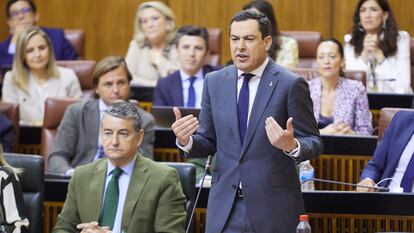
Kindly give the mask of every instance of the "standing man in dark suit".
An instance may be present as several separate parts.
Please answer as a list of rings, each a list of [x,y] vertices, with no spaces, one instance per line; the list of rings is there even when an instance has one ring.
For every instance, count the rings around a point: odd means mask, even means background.
[[[410,193],[414,191],[414,111],[399,111],[393,118],[390,124],[386,130],[382,139],[378,145],[371,159],[361,174],[361,180],[359,184],[362,185],[373,187],[379,182],[384,179],[391,178],[391,180],[386,180],[378,185],[382,187],[388,187],[391,192],[408,192]],[[374,189],[361,188],[359,186],[356,191],[374,191]]]
[[[0,65],[11,66],[13,62],[13,58],[15,51],[17,38],[22,31],[37,24],[39,16],[36,11],[36,7],[32,0],[8,0],[6,5],[7,21],[9,28],[10,34],[5,41],[0,42]],[[56,60],[75,60],[79,58],[74,48],[70,44],[66,38],[62,29],[42,28],[42,30],[48,35],[51,40],[55,54]]]
[[[206,75],[203,91],[202,106],[199,120],[190,115],[182,117],[178,109],[174,109],[177,121],[172,125],[179,147],[189,156],[206,156],[216,153],[216,163],[213,171],[207,213],[207,233],[233,232],[280,233],[295,232],[299,216],[305,211],[296,166],[297,162],[314,158],[322,152],[322,143],[314,116],[308,86],[304,79],[274,63],[266,54],[272,43],[269,20],[262,14],[249,11],[242,11],[234,16],[230,24],[230,44],[232,59],[235,65],[229,66],[221,70]]]
[[[178,56],[181,66],[180,70],[173,73],[165,78],[159,79],[154,91],[153,106],[172,106],[195,107],[200,108],[203,85],[203,81],[206,74],[215,70],[211,65],[204,65],[209,49],[209,43],[208,32],[205,27],[183,26],[178,30],[176,38],[176,44]]]
[[[138,151],[144,136],[144,132],[141,127],[141,115],[133,104],[126,102],[119,102],[109,105],[103,116],[100,132],[106,159],[100,159],[89,164],[77,168],[69,184],[68,193],[63,209],[52,232],[57,233],[81,232],[98,233],[110,232],[117,233],[154,233],[158,232],[169,233],[180,233],[184,232],[186,216],[185,205],[185,199],[178,174],[175,169],[143,157]]]
[[[102,143],[99,137],[99,125],[104,112],[110,104],[120,101],[128,101],[130,94],[130,83],[132,76],[128,70],[123,57],[111,56],[105,58],[97,64],[92,75],[93,83],[95,87],[96,94],[94,99],[71,105],[67,108],[58,129],[54,148],[48,159],[48,172],[63,173],[69,175],[73,173],[75,167],[88,163],[102,157],[103,153]],[[138,107],[137,108],[142,120],[142,128],[145,134],[141,145],[139,149],[140,153],[149,158],[153,159],[153,149],[155,138],[155,132],[154,119],[151,114]]]

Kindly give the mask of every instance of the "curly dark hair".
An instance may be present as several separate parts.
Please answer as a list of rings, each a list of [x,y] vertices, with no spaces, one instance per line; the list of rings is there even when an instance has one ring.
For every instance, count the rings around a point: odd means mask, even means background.
[[[278,26],[272,4],[265,0],[253,0],[243,6],[243,10],[248,10],[254,8],[256,9],[263,14],[268,18],[271,24],[271,30],[272,44],[268,52],[269,57],[271,57],[274,61],[276,58],[276,54],[280,49],[279,37],[281,34],[278,28]]]
[[[398,32],[399,30],[398,25],[394,17],[390,6],[387,0],[375,0],[382,9],[383,11],[388,13],[388,17],[385,22],[385,27],[381,33],[384,33],[384,39],[380,41],[379,47],[382,51],[385,57],[387,57],[395,55],[397,51],[397,46]],[[369,0],[359,0],[359,1],[355,10],[353,20],[352,34],[352,38],[350,44],[354,46],[354,51],[357,56],[361,55],[363,48],[363,43],[366,32],[359,29],[360,25],[360,9],[363,3]]]

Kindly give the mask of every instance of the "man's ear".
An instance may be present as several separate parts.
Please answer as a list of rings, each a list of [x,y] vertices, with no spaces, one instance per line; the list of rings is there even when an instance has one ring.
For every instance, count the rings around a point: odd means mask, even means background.
[[[270,36],[268,36],[264,38],[265,44],[266,44],[265,46],[267,52],[270,48],[272,44],[272,37]]]
[[[12,35],[14,33],[13,24],[12,20],[9,18],[7,20],[7,24],[9,28],[9,34]]]
[[[138,136],[137,147],[139,147],[140,146],[143,140],[144,136],[144,130],[142,129],[138,132]]]
[[[37,25],[38,22],[40,17],[38,13],[35,13],[34,18],[34,25]]]

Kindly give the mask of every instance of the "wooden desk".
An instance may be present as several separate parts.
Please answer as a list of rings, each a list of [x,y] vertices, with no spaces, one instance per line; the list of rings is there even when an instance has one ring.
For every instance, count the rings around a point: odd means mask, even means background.
[[[373,127],[376,128],[378,127],[379,117],[380,110],[385,107],[406,108],[410,108],[414,107],[414,95],[412,94],[379,94],[369,93],[368,95],[368,99],[369,105],[372,115],[372,119]]]
[[[20,133],[19,142],[18,153],[27,154],[33,154],[40,155],[41,132],[41,127],[27,126],[20,126]]]
[[[342,192],[332,191],[316,191],[312,192],[304,192],[303,195],[305,206],[305,210],[311,217],[311,224],[313,232],[322,233],[335,232],[347,232],[352,233],[386,231],[404,231],[409,232],[414,231],[414,194],[373,193]],[[67,192],[68,180],[62,179],[47,179],[45,183],[45,232],[49,232],[57,221],[57,216],[61,211]],[[195,232],[204,232],[205,226],[206,209],[208,201],[209,188],[203,188],[197,205],[196,216]]]

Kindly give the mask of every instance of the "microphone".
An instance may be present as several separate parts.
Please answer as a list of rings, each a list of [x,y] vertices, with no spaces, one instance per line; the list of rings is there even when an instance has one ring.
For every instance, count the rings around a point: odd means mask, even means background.
[[[210,154],[207,158],[204,171],[202,178],[202,179],[199,190],[198,190],[196,198],[193,206],[192,209],[190,217],[185,233],[188,233],[190,229],[196,207],[201,191],[201,190],[204,185],[204,181],[206,176],[210,169],[212,160],[212,156]]]
[[[380,192],[389,192],[389,188],[385,187],[373,186],[374,187],[370,186],[356,184],[345,182],[335,181],[322,179],[314,178],[310,178],[300,183],[302,184],[306,183],[310,181],[315,181],[325,183],[329,183],[341,185],[345,185],[354,187],[358,187],[370,189],[373,189]]]
[[[371,75],[373,80],[373,86],[371,87],[376,88],[377,84],[377,81],[375,71],[376,65],[377,67],[377,62],[375,57],[374,56],[371,52],[369,52],[368,57],[369,64],[370,70]]]

